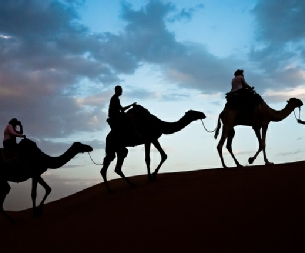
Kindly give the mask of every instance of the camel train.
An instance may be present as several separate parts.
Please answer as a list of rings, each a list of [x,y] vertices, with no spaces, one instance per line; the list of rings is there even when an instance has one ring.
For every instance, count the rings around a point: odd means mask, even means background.
[[[107,190],[110,194],[111,192],[107,178],[107,171],[110,164],[117,155],[117,162],[115,168],[115,172],[125,180],[129,185],[135,186],[122,172],[122,165],[128,153],[127,147],[132,147],[144,144],[145,148],[145,160],[147,168],[148,180],[155,180],[160,169],[167,157],[158,140],[162,134],[173,134],[183,129],[192,122],[198,120],[202,120],[206,118],[205,113],[191,110],[185,113],[181,118],[174,122],[169,122],[163,121],[152,114],[146,109],[140,105],[134,103],[131,108],[126,113],[132,120],[134,126],[128,127],[120,125],[118,128],[110,124],[111,129],[106,138],[105,156],[103,161],[103,165],[100,172]],[[13,219],[4,211],[3,206],[4,201],[10,190],[9,182],[21,182],[32,178],[32,189],[31,194],[33,205],[33,212],[34,216],[40,216],[42,213],[43,205],[47,197],[50,193],[51,189],[41,176],[47,169],[56,169],[61,167],[79,153],[90,152],[94,149],[89,146],[76,141],[65,153],[58,157],[51,157],[42,152],[33,141],[25,138],[18,144],[20,151],[19,156],[8,161],[5,157],[6,149],[1,149],[2,156],[0,158],[0,212],[13,223]],[[251,126],[254,131],[259,143],[259,147],[254,156],[249,158],[249,162],[251,165],[262,150],[263,152],[265,164],[271,164],[267,158],[265,149],[266,145],[266,133],[270,122],[278,122],[286,118],[293,111],[303,105],[302,101],[296,98],[290,98],[284,108],[278,111],[271,108],[260,98],[257,102],[248,107],[242,106],[236,106],[228,101],[218,118],[218,122],[215,132],[215,138],[216,140],[222,125],[222,133],[217,148],[223,168],[227,168],[224,161],[222,153],[222,148],[227,139],[226,147],[235,162],[236,166],[240,167],[241,165],[234,156],[232,149],[232,143],[235,133],[234,127],[240,125]],[[151,143],[160,152],[161,160],[156,169],[151,174],[150,161],[150,153]],[[46,191],[44,196],[38,207],[36,206],[37,184],[40,184]],[[132,128],[135,127],[139,134],[135,135]]]

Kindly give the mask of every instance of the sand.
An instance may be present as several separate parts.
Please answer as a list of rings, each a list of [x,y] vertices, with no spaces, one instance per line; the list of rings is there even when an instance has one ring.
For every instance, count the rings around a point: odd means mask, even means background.
[[[108,194],[103,184],[99,184],[67,197],[44,205],[43,217],[33,218],[31,209],[18,212],[8,212],[17,222],[11,225],[4,217],[0,216],[0,252],[149,252],[305,252],[305,161],[299,162],[268,166],[254,166],[237,169],[214,169],[176,173],[160,174],[157,182],[148,182],[146,176],[138,176],[129,178],[139,186],[132,188],[121,179],[110,181],[110,187],[114,190],[114,194]]]

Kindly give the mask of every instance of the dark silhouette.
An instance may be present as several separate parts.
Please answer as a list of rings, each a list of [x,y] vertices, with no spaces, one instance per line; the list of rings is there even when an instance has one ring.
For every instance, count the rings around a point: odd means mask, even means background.
[[[3,147],[6,149],[13,150],[17,150],[17,146],[16,137],[25,137],[25,135],[23,133],[23,127],[20,121],[19,121],[15,118],[14,118],[10,120],[4,131]],[[19,130],[17,130],[17,126],[19,126]]]
[[[43,205],[47,197],[50,193],[51,189],[41,176],[48,169],[56,169],[61,167],[79,153],[90,152],[94,149],[88,145],[83,144],[79,142],[75,142],[65,153],[58,157],[51,157],[42,152],[37,146],[35,142],[25,138],[26,139],[21,140],[19,144],[20,155],[18,159],[6,160],[1,154],[0,159],[0,212],[4,215],[11,221],[13,221],[3,209],[3,204],[6,196],[10,191],[10,186],[8,182],[21,182],[32,178],[32,187],[31,196],[33,203],[33,212],[34,216],[38,216],[42,214]],[[38,182],[46,191],[46,192],[38,207],[36,207],[37,186]],[[2,153],[2,148],[0,151]]]
[[[248,110],[252,110],[254,106],[256,106],[263,101],[260,95],[255,92],[254,87],[250,87],[246,82],[244,78],[244,71],[239,69],[235,71],[234,76],[235,76],[232,80],[232,87],[230,92],[226,93],[227,106],[229,106],[232,108],[238,109],[242,109],[246,114]]]
[[[287,101],[287,104],[283,110],[277,111],[269,107],[263,100],[259,104],[255,106],[250,110],[246,111],[242,108],[231,107],[227,103],[224,109],[219,115],[218,121],[218,125],[215,134],[215,139],[217,138],[221,125],[221,120],[223,124],[221,138],[217,146],[217,148],[223,167],[226,168],[227,166],[225,165],[222,153],[222,147],[227,138],[227,145],[226,147],[234,160],[234,161],[237,166],[241,166],[235,157],[232,151],[232,141],[234,137],[235,133],[234,126],[239,125],[251,126],[255,133],[259,143],[259,148],[255,155],[247,160],[252,164],[260,152],[263,151],[265,164],[273,164],[267,160],[265,149],[266,143],[266,133],[270,122],[278,122],[286,118],[294,109],[303,105],[302,101],[296,98],[292,98]]]
[[[147,167],[149,179],[155,179],[160,168],[167,158],[166,154],[157,139],[163,134],[172,134],[181,130],[193,121],[200,119],[204,119],[206,117],[204,113],[190,110],[179,120],[175,122],[165,122],[159,119],[143,107],[139,105],[135,105],[126,113],[134,117],[136,126],[142,136],[140,137],[128,134],[128,129],[124,132],[123,128],[119,135],[112,129],[106,138],[106,155],[103,162],[103,166],[101,170],[101,174],[104,180],[108,192],[112,192],[109,188],[106,173],[107,175],[107,170],[110,164],[115,158],[117,153],[117,163],[114,171],[123,178],[132,186],[135,186],[125,176],[122,171],[122,167],[124,160],[128,153],[127,147],[131,147],[143,144],[145,145],[145,160]],[[151,175],[150,168],[150,148],[152,143],[161,154],[161,161],[154,172]]]
[[[234,78],[232,80],[231,85],[232,83],[231,93],[238,93],[241,89],[250,88],[250,87],[245,80],[244,75],[244,70],[239,69],[237,70],[236,70],[234,74]]]
[[[121,128],[125,128],[125,130],[127,126],[131,134],[135,134],[140,136],[135,124],[134,119],[131,114],[126,114],[125,111],[136,104],[136,102],[127,106],[123,107],[121,105],[119,97],[123,94],[123,90],[121,86],[115,86],[115,94],[111,97],[109,105],[108,116],[109,117],[107,121],[110,125],[111,129],[116,130],[119,132],[121,131]]]

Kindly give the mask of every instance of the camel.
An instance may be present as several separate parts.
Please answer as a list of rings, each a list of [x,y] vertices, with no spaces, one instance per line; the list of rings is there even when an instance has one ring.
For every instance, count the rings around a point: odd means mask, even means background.
[[[34,216],[41,216],[43,205],[47,197],[51,192],[50,186],[42,179],[41,175],[48,169],[56,169],[61,167],[69,161],[79,153],[90,152],[94,149],[88,145],[83,144],[79,142],[75,142],[65,153],[57,157],[51,157],[42,152],[37,146],[35,142],[34,142],[26,138],[19,142],[20,151],[20,158],[13,160],[4,162],[4,158],[0,154],[0,204],[1,202],[0,212],[12,222],[14,222],[4,210],[3,205],[6,196],[10,191],[10,186],[8,182],[22,182],[32,178],[32,186],[31,195],[33,206],[33,212]],[[46,192],[38,207],[36,206],[37,186],[38,182],[46,191]],[[2,149],[0,152],[2,155]]]
[[[151,180],[155,179],[160,168],[167,158],[167,155],[161,146],[158,140],[162,134],[172,134],[181,130],[195,120],[206,118],[205,113],[191,110],[186,112],[182,118],[175,122],[166,122],[159,119],[155,116],[149,113],[147,109],[139,105],[134,105],[132,109],[128,110],[126,114],[132,115],[134,119],[137,128],[142,137],[132,135],[127,133],[122,130],[120,134],[118,131],[111,130],[106,138],[106,155],[103,161],[103,166],[100,172],[109,193],[113,192],[109,187],[106,174],[107,174],[107,170],[110,164],[115,158],[117,153],[117,163],[114,171],[123,178],[126,182],[132,186],[136,186],[127,178],[126,178],[122,171],[122,165],[128,153],[128,149],[125,147],[131,147],[144,144],[145,146],[145,158],[148,174],[148,179]],[[152,143],[159,152],[161,156],[161,160],[155,171],[151,175],[150,164],[150,151],[151,145]]]
[[[234,137],[235,133],[234,126],[241,125],[247,126],[251,126],[255,133],[259,143],[259,147],[257,151],[254,156],[249,158],[248,161],[251,165],[257,157],[260,152],[263,151],[265,165],[274,163],[268,161],[265,150],[266,144],[266,133],[270,122],[277,122],[281,121],[287,117],[294,109],[303,105],[302,101],[295,98],[291,98],[287,101],[287,105],[282,110],[278,111],[271,108],[263,101],[257,105],[252,108],[252,111],[245,111],[241,109],[233,109],[229,106],[226,105],[223,111],[219,115],[218,120],[218,124],[215,133],[215,138],[216,140],[221,126],[221,120],[223,124],[221,138],[217,146],[217,148],[223,167],[226,168],[228,167],[225,165],[222,153],[222,148],[226,139],[227,139],[227,145],[226,147],[231,155],[237,167],[243,166],[237,161],[232,151],[232,141]]]

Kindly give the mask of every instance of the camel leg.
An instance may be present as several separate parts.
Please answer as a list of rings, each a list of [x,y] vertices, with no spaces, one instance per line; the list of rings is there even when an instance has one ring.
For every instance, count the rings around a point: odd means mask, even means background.
[[[151,177],[150,162],[151,162],[150,155],[151,142],[146,142],[145,145],[145,161],[147,168],[148,176],[148,180],[150,180],[153,178]]]
[[[32,178],[32,183],[31,196],[33,207],[33,214],[35,217],[39,216],[37,212],[36,202],[37,194],[37,186],[38,182],[37,178]]]
[[[111,189],[109,187],[107,177],[107,170],[110,164],[115,158],[115,154],[116,153],[112,152],[107,154],[106,155],[103,162],[103,166],[100,172],[102,177],[104,181],[104,183],[108,192],[108,193],[112,193]]]
[[[117,151],[117,163],[115,168],[115,172],[123,178],[127,183],[133,187],[136,186],[136,185],[129,180],[123,173],[122,171],[122,167],[124,160],[126,157],[128,153],[128,149],[124,147],[124,148],[121,149]]]
[[[251,156],[248,160],[249,164],[252,164],[257,157],[259,153],[263,150],[263,145],[261,136],[260,132],[260,128],[253,128],[254,131],[258,140],[259,144],[259,148],[258,150],[252,158]]]
[[[0,184],[0,213],[4,215],[11,223],[14,223],[14,220],[4,211],[3,206],[4,201],[7,195],[10,191],[11,188],[8,182],[5,181],[1,181]]]
[[[39,178],[38,176],[37,181],[46,191],[46,192],[43,198],[38,207],[37,209],[36,207],[36,214],[34,215],[38,216],[42,215],[43,211],[43,206],[45,201],[47,197],[51,192],[51,189],[49,185],[40,177]]]
[[[262,130],[262,144],[264,159],[266,165],[271,164],[275,164],[273,163],[268,161],[266,154],[265,147],[266,149],[266,133],[268,129],[268,123],[267,125],[263,125]]]
[[[162,165],[166,160],[167,159],[167,155],[163,149],[162,148],[158,140],[156,140],[152,142],[155,147],[159,152],[161,156],[161,160],[155,171],[153,173],[153,178],[156,179],[157,175],[158,172]]]
[[[228,134],[227,143],[226,147],[229,152],[231,155],[237,167],[243,167],[238,161],[235,157],[232,150],[232,142],[235,135],[235,131],[233,127],[229,132]]]
[[[220,157],[222,165],[225,169],[226,168],[228,167],[225,165],[222,153],[222,149],[226,139],[227,139],[228,133],[228,132],[224,127],[223,125],[222,135],[220,140],[217,146],[218,153]]]

